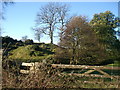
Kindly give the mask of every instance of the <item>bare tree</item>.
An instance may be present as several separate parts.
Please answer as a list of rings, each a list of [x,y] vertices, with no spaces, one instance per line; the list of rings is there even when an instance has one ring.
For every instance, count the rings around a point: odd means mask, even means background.
[[[56,55],[57,59],[63,60],[67,62],[67,64],[69,59],[70,63],[71,64],[84,64],[93,65],[100,64],[100,63],[105,61],[108,56],[105,52],[105,50],[101,47],[99,43],[98,38],[92,28],[89,24],[86,18],[82,16],[76,16],[72,17],[66,25],[66,29],[65,29],[60,41],[59,46],[62,48],[58,48],[60,49],[56,51]]]
[[[37,15],[37,21],[36,19],[37,26],[35,28],[39,30],[46,35],[49,35],[52,45],[53,43],[54,31],[57,30],[62,30],[62,29],[64,26],[66,17],[69,10],[67,5],[61,3],[57,3],[51,2],[53,3],[48,3],[48,4],[40,8],[40,11]]]
[[[33,29],[35,33],[34,32],[35,36],[35,39],[39,41],[40,43],[41,39],[41,38],[43,35],[42,31],[38,29]]]
[[[6,2],[3,0],[4,1],[0,1],[0,36],[2,32],[2,28],[1,24],[2,20],[6,19],[5,18],[4,16],[5,10],[5,8],[9,5],[13,4],[14,2],[12,0],[10,1],[6,1]]]
[[[28,39],[28,36],[23,36],[22,39],[23,43],[24,42]]]
[[[13,4],[15,3],[11,0],[12,1],[3,1],[5,0],[1,1],[1,2],[0,6],[1,4],[0,11],[0,19],[5,19],[4,15],[3,15],[6,7],[9,5]]]
[[[89,26],[86,18],[81,16],[73,16],[75,17],[71,17],[71,18],[67,24],[66,25],[66,29],[65,29],[61,38],[61,39],[60,43],[59,43],[61,47],[68,49],[68,54],[70,51],[70,54],[69,54],[71,57],[71,64],[72,62],[77,63],[77,61],[79,57],[80,50],[83,45],[81,44],[83,44],[85,39],[87,40],[86,38],[86,34],[87,36],[91,36],[90,26]]]

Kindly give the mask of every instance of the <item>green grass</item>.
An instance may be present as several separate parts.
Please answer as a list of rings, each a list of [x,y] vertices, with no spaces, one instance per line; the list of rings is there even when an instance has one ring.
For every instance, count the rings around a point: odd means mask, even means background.
[[[74,88],[72,87],[77,88],[118,88],[118,86],[120,83],[120,82],[117,82],[120,80],[116,80],[107,78],[102,78],[92,77],[88,77],[82,76],[84,77],[75,76],[71,75],[71,76],[66,74],[62,76],[59,76],[57,80],[51,82],[52,86],[59,86],[66,87],[70,87]]]
[[[18,47],[18,48],[13,50],[9,52],[9,58],[8,56],[9,59],[18,60],[19,59],[24,61],[29,60],[33,61],[31,60],[35,61],[33,60],[37,61],[45,59],[52,57],[52,56],[54,53],[52,50],[52,46],[48,44],[40,44],[42,45],[37,45],[37,47],[34,45],[29,45]]]
[[[105,65],[107,66],[116,67],[120,67],[120,61],[114,61],[114,63],[112,64]]]

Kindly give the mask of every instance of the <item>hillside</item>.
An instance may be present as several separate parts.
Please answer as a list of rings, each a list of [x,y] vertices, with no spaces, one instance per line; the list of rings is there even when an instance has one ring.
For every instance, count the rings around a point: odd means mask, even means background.
[[[61,64],[59,63],[64,64],[70,64],[71,57],[72,55],[70,51],[66,49],[59,46],[59,49],[58,46],[53,44],[39,43],[34,43],[33,40],[28,39],[25,41],[21,41],[21,40],[19,41],[12,38],[8,36],[5,37],[2,37],[2,43],[3,55],[2,59],[4,60],[6,59],[18,61],[30,62],[41,61],[46,60],[47,62]],[[90,56],[85,56],[86,57],[81,56],[80,58],[82,59],[77,59],[82,62],[76,64],[82,64],[84,61],[84,64],[89,65],[89,62],[93,65],[94,65],[94,62],[93,59],[95,60],[97,59],[92,58],[90,62],[89,57],[90,59]],[[111,64],[113,66],[112,62],[110,61],[114,59],[115,60],[114,65],[117,66],[118,66],[119,62],[119,56],[117,60],[116,58],[110,59],[106,59],[106,62],[100,63],[100,65],[104,65]],[[86,60],[87,58],[89,61],[87,63]],[[93,61],[92,64],[91,61],[92,61]],[[86,53],[84,54],[86,55]]]
[[[48,59],[49,57],[49,59],[53,57],[54,53],[54,51],[57,46],[55,45],[41,43],[39,44],[35,44],[29,45],[21,46],[16,49],[13,50],[9,52],[9,57],[7,58],[14,60],[19,60],[28,61],[26,62],[31,61],[40,61],[46,59]]]

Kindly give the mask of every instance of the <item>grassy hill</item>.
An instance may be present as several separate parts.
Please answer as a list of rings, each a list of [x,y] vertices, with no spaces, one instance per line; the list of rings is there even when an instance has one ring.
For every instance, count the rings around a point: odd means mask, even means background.
[[[69,64],[69,60],[67,61],[68,60],[63,60],[62,58],[59,60],[55,60],[54,57],[55,51],[58,46],[56,45],[41,43],[37,44],[39,43],[35,43],[31,45],[20,46],[16,49],[14,49],[10,51],[9,50],[9,54],[8,59],[13,60],[17,60],[27,62],[33,62],[40,61],[38,62],[45,60],[48,62],[52,63],[53,61],[54,63],[59,62],[65,64],[66,64],[66,61],[68,65]],[[120,62],[116,61],[112,64],[106,65],[109,66],[120,66]]]
[[[41,43],[39,44],[35,44],[29,45],[21,46],[16,49],[13,50],[9,52],[9,57],[8,58],[13,60],[17,60],[30,61],[41,61],[45,59],[49,59],[53,57],[54,53],[54,51],[57,46],[55,45]]]

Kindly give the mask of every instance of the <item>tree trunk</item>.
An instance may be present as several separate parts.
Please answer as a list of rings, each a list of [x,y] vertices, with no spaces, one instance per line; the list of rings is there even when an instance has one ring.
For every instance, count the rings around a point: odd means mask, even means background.
[[[53,38],[54,37],[50,36],[51,42],[52,45],[53,43]]]
[[[75,46],[73,49],[73,54],[72,61],[73,59],[73,64],[75,64],[75,60],[76,62],[75,57]]]
[[[50,30],[50,36],[51,44],[53,44],[53,32],[54,31]]]
[[[75,64],[75,48],[73,46],[72,51],[72,57],[70,61],[70,64]]]

